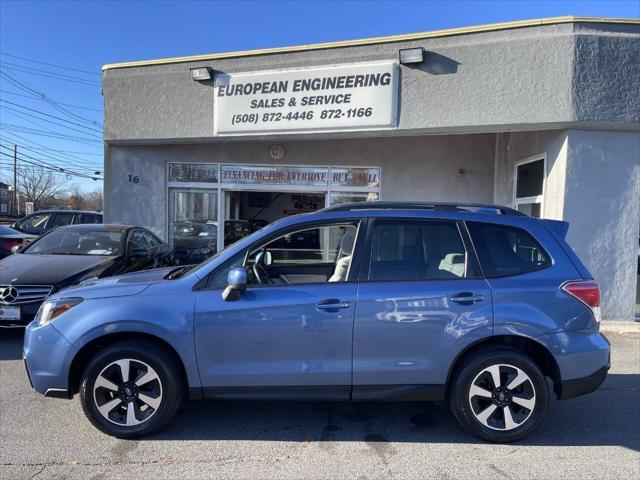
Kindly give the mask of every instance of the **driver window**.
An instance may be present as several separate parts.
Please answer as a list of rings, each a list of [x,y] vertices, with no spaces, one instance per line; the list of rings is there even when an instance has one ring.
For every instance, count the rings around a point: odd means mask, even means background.
[[[273,240],[250,253],[246,264],[249,283],[255,285],[294,284],[336,282],[346,282],[349,271],[357,232],[356,224],[348,223],[308,228],[289,232]]]

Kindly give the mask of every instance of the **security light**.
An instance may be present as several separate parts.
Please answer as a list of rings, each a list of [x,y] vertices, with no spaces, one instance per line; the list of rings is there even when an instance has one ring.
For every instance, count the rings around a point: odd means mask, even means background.
[[[410,49],[405,49],[399,50],[399,59],[400,63],[404,65],[409,64],[413,64],[422,63],[424,60],[423,52],[423,48],[414,48]]]
[[[200,67],[196,68],[191,68],[190,70],[192,79],[195,81],[204,81],[211,80],[213,75],[213,70],[209,67]]]

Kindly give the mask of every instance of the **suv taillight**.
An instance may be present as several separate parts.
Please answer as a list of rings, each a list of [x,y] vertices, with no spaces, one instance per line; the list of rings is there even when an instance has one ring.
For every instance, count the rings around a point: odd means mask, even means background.
[[[563,290],[589,307],[593,312],[596,322],[600,322],[601,318],[600,307],[601,296],[598,282],[591,280],[586,281],[573,281],[565,283],[562,287]]]

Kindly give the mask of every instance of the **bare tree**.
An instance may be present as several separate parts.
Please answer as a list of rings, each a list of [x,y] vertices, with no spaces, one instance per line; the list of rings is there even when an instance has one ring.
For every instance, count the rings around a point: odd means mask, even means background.
[[[86,195],[82,192],[80,188],[77,184],[73,184],[70,190],[69,196],[67,200],[67,204],[68,208],[75,210],[84,210],[86,207]]]
[[[42,169],[31,168],[20,170],[18,176],[18,193],[25,202],[33,202],[34,212],[48,203],[54,203],[56,198],[65,192],[65,187],[67,182],[65,178],[52,172]]]
[[[103,193],[102,189],[98,189],[85,195],[86,207],[88,210],[99,211],[99,212],[103,211],[104,203]]]

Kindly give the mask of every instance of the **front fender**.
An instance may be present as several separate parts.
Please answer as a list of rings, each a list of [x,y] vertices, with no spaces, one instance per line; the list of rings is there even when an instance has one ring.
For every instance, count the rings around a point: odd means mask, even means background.
[[[73,346],[76,352],[100,337],[117,334],[139,334],[153,336],[169,344],[176,352],[183,364],[187,377],[188,387],[193,388],[200,388],[201,384],[195,354],[193,334],[193,321],[194,297],[187,297],[183,294],[157,296],[136,296],[123,299],[106,298],[102,299],[88,299],[72,310],[56,319],[52,324]]]

